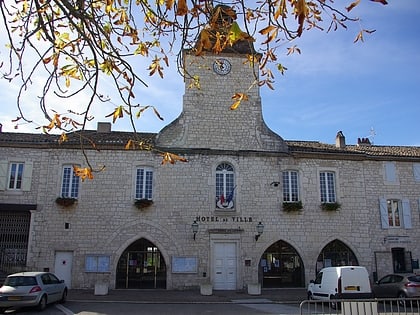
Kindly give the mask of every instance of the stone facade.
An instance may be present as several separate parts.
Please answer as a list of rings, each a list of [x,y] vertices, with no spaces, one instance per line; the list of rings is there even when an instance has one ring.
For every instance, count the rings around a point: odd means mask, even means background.
[[[249,66],[245,55],[223,54],[232,64],[231,72],[223,76],[213,73],[211,64],[222,56],[208,54],[200,58],[186,53],[185,61],[190,74],[200,76],[201,90],[190,89],[187,79],[182,114],[158,134],[143,134],[160,149],[181,154],[188,162],[161,166],[161,157],[153,152],[124,150],[124,144],[133,134],[126,132],[109,131],[100,123],[101,132],[89,131],[85,134],[94,140],[100,151],[86,149],[90,164],[95,168],[106,167],[103,171],[94,174],[94,179],[81,182],[76,204],[65,208],[54,202],[61,193],[63,165],[85,165],[84,157],[77,144],[77,133],[70,135],[69,142],[58,146],[58,136],[12,133],[0,133],[0,212],[30,210],[31,216],[25,269],[47,269],[60,272],[62,265],[71,264],[69,280],[73,288],[91,288],[104,283],[111,288],[119,287],[117,267],[131,244],[143,238],[158,248],[164,271],[165,289],[182,289],[194,287],[228,289],[259,288],[270,268],[266,269],[266,258],[262,259],[270,246],[282,240],[297,254],[289,259],[285,251],[273,261],[276,267],[289,265],[299,258],[302,277],[301,282],[286,279],[279,270],[275,285],[305,286],[319,269],[320,255],[328,244],[337,240],[347,246],[357,259],[357,263],[367,267],[373,279],[395,270],[394,257],[401,252],[411,259],[406,265],[416,267],[420,254],[420,148],[376,146],[368,144],[346,145],[341,131],[336,145],[313,142],[284,140],[269,129],[262,119],[258,82],[257,69]],[[216,207],[216,169],[223,162],[234,168],[234,207],[226,209]],[[134,206],[137,166],[153,169],[153,204],[141,210]],[[295,170],[299,178],[299,198],[304,208],[300,211],[286,212],[282,210],[283,198],[282,172]],[[320,172],[329,172],[335,174],[335,195],[341,207],[336,211],[323,211],[320,206]],[[383,226],[381,214],[381,200],[398,200],[404,207],[404,213],[399,213],[399,227]],[[8,189],[9,165],[18,162],[26,165],[23,180],[30,183],[19,189]],[[91,257],[110,257],[103,271],[86,270]],[[229,110],[235,92],[249,93],[249,101],[242,103],[237,111]],[[146,265],[127,256],[127,269],[135,267],[133,273],[141,275]],[[233,278],[234,285],[217,281],[219,273]],[[258,238],[256,227],[260,221],[264,226],[263,232]],[[192,224],[198,222],[198,231],[193,235]],[[222,262],[223,253],[232,258]],[[324,265],[329,263],[330,258],[322,260]],[[67,254],[68,259],[60,259]]]

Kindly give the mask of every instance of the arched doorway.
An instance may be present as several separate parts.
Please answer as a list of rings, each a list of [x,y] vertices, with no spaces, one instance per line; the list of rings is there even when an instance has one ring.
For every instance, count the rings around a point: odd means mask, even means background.
[[[260,272],[259,277],[262,283],[262,288],[300,287],[304,287],[304,266],[301,258],[295,249],[288,243],[280,240],[270,246],[263,254],[260,260],[259,271]]]
[[[122,254],[118,262],[116,273],[116,289],[166,289],[166,265],[164,259],[159,250],[154,244],[147,240],[142,238],[131,244]]]
[[[318,257],[316,267],[316,273],[318,273],[322,268],[327,267],[334,266],[332,267],[338,266],[359,265],[356,257],[352,250],[346,245],[342,242],[338,240],[334,240],[327,244],[323,249]]]

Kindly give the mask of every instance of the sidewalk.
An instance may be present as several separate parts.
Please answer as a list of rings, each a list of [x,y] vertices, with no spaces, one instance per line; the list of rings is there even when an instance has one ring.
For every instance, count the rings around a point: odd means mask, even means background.
[[[239,300],[246,303],[248,299],[250,303],[265,303],[269,302],[280,303],[299,303],[306,299],[306,288],[283,288],[281,289],[261,289],[261,295],[250,295],[245,291],[218,291],[214,290],[212,295],[209,296],[201,295],[199,289],[195,290],[165,290],[161,289],[155,290],[133,290],[129,289],[109,290],[108,295],[95,295],[93,290],[71,289],[68,294],[68,300],[87,301],[120,302],[151,303],[167,304],[170,303],[186,303],[190,304],[197,303],[229,303]]]

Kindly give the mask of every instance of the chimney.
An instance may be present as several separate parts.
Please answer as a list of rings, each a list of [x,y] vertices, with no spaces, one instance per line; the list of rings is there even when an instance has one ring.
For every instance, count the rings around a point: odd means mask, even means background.
[[[97,132],[100,133],[110,133],[111,131],[111,123],[109,122],[98,122],[97,125]]]
[[[336,137],[336,147],[339,148],[344,148],[346,147],[345,140],[345,136],[344,136],[342,131],[338,131]]]
[[[358,138],[358,141],[357,146],[370,146],[371,144],[370,140],[368,139],[370,138]]]

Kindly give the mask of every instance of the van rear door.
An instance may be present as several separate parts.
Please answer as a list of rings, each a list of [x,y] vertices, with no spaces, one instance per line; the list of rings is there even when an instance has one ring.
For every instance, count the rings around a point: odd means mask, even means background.
[[[371,288],[368,274],[365,268],[357,267],[350,267],[346,268],[342,268],[341,273],[341,292],[339,292],[342,296],[351,295],[364,296],[369,297],[371,293]]]

